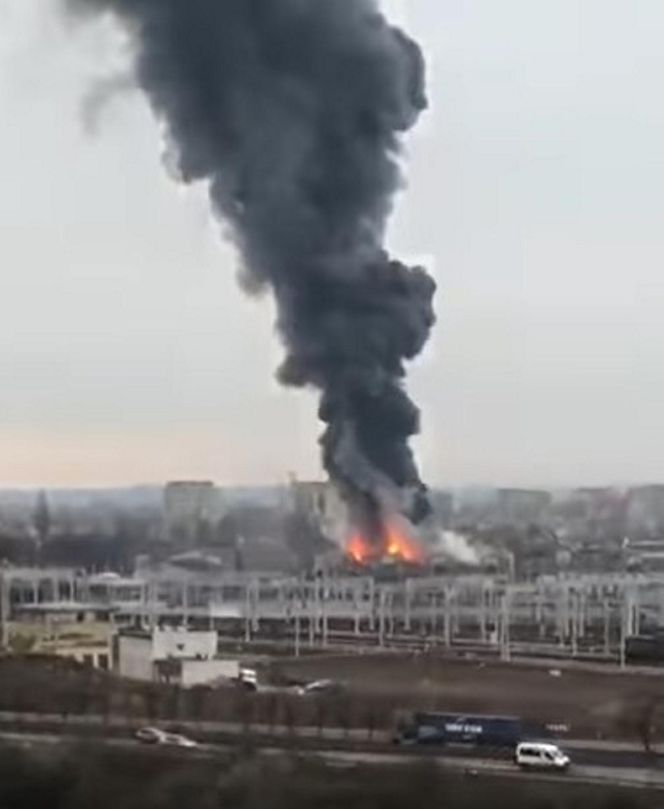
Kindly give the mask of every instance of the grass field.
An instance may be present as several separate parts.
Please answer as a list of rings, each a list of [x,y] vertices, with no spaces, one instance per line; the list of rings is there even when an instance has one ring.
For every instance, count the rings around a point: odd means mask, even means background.
[[[664,679],[656,675],[606,669],[589,670],[571,667],[553,669],[543,666],[451,659],[432,654],[356,654],[320,656],[280,661],[276,665],[285,677],[308,680],[330,678],[342,681],[355,693],[381,695],[397,704],[416,705],[433,709],[517,715],[550,724],[567,725],[574,736],[622,737],[639,734],[638,719],[648,705],[655,719],[660,710],[656,703],[664,698]]]

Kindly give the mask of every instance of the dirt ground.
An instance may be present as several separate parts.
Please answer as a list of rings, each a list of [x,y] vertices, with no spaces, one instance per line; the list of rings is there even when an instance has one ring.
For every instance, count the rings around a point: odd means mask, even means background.
[[[606,738],[639,738],[642,734],[643,718],[647,712],[653,725],[662,725],[653,738],[664,738],[664,672],[647,674],[613,669],[562,667],[554,663],[542,666],[485,661],[452,659],[432,654],[372,654],[302,658],[280,661],[279,670],[288,677],[305,680],[328,678],[343,682],[354,694],[382,695],[393,707],[418,708],[514,715],[551,725],[568,726],[570,735]]]

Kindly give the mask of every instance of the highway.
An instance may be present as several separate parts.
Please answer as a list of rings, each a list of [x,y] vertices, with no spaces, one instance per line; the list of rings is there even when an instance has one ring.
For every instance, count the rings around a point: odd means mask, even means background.
[[[617,766],[613,763],[597,764],[579,763],[573,753],[573,766],[566,773],[538,772],[522,772],[510,760],[486,758],[468,755],[468,752],[446,750],[445,754],[429,750],[424,756],[408,751],[380,752],[369,750],[310,749],[306,750],[273,743],[253,746],[263,755],[281,755],[287,752],[321,758],[332,765],[346,768],[364,764],[373,765],[405,766],[424,759],[438,766],[473,777],[494,777],[524,779],[552,782],[575,782],[580,784],[656,790],[664,790],[664,761],[660,767],[654,757],[650,766]],[[129,737],[84,736],[70,733],[39,732],[29,731],[0,731],[0,742],[27,748],[34,748],[51,746],[61,748],[63,744],[97,744],[121,749],[140,755],[152,755],[160,748],[140,743]],[[222,757],[237,749],[237,743],[200,744],[194,749],[168,747],[168,752],[172,755],[200,758]]]
[[[296,747],[303,749],[365,750],[371,752],[392,752],[399,748],[399,755],[406,757],[436,756],[441,748],[420,746],[396,748],[391,744],[391,734],[383,729],[370,732],[367,728],[338,728],[330,727],[269,725],[253,723],[246,725],[236,722],[178,720],[158,722],[147,717],[130,719],[126,717],[112,715],[106,717],[94,714],[72,715],[0,712],[0,732],[27,734],[31,733],[113,738],[132,738],[136,728],[155,724],[187,735],[195,739],[216,744],[232,744],[241,739],[250,738],[253,744]],[[556,741],[566,750],[574,761],[585,766],[650,769],[660,761],[658,755],[645,753],[640,745],[630,742],[575,739],[560,739]],[[468,756],[468,748],[447,747],[444,758]]]

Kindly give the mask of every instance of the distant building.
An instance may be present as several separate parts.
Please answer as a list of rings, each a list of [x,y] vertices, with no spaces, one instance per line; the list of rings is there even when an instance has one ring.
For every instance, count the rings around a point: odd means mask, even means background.
[[[164,491],[164,517],[166,538],[171,543],[186,547],[194,547],[203,539],[206,532],[223,517],[225,511],[222,492],[210,481],[176,481],[167,484]]]
[[[431,504],[435,521],[442,527],[447,528],[451,526],[454,514],[454,497],[452,493],[444,490],[433,490],[429,492],[429,500]]]
[[[37,496],[35,507],[33,514],[33,527],[37,538],[39,551],[40,551],[49,539],[51,527],[51,522],[50,511],[47,496],[44,491],[40,491]]]
[[[610,514],[610,513],[622,499],[619,491],[610,487],[582,487],[574,490],[570,498],[570,500],[578,504],[582,512],[583,516],[587,519],[600,519]]]
[[[294,513],[298,516],[318,526],[323,535],[331,539],[341,540],[346,527],[347,513],[346,507],[334,485],[328,482],[307,482],[293,481],[291,485],[291,502]]]
[[[627,531],[631,534],[647,533],[652,534],[664,532],[664,484],[642,486],[630,489],[628,493],[627,518]]]
[[[497,491],[496,516],[500,523],[512,525],[524,525],[543,521],[552,501],[551,493],[543,490],[539,490],[504,488]]]
[[[624,493],[620,490],[608,487],[588,487],[576,489],[564,500],[555,505],[556,523],[566,536],[587,540],[602,541],[623,535],[626,529],[626,499]]]

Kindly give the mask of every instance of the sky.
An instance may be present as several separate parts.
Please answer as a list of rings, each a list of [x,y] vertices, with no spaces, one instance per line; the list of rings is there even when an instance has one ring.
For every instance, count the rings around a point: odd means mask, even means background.
[[[408,386],[422,409],[422,434],[415,443],[425,479],[435,485],[559,486],[664,481],[664,301],[662,215],[664,208],[664,4],[659,0],[385,0],[384,10],[422,43],[429,66],[430,110],[406,145],[407,189],[398,197],[389,235],[391,249],[407,259],[423,260],[436,276],[438,325],[427,351],[411,368]],[[79,26],[63,22],[55,0],[0,0],[0,485],[111,485],[198,477],[239,484],[283,482],[291,472],[303,478],[320,477],[315,394],[278,388],[273,375],[281,354],[270,297],[249,298],[237,287],[238,258],[210,217],[203,188],[178,188],[163,167],[160,131],[139,92],[120,92],[91,120],[82,113],[94,81],[127,68],[126,43],[107,25]]]

